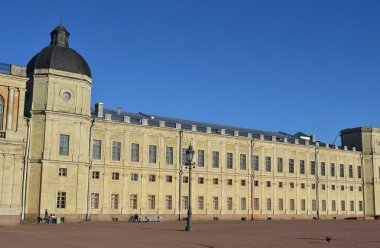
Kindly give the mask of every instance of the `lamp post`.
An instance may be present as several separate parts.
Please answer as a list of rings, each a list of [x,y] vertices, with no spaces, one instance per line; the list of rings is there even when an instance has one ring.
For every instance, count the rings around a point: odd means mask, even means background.
[[[186,167],[190,168],[189,169],[189,194],[188,192],[189,200],[187,218],[187,224],[185,230],[186,231],[192,231],[192,210],[191,206],[192,200],[192,169],[195,163],[192,162],[194,154],[194,151],[192,145],[190,144],[188,149],[186,151]]]

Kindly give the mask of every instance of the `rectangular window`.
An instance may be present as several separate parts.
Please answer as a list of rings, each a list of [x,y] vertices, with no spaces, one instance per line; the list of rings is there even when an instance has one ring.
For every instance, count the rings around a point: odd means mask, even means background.
[[[291,211],[294,211],[295,209],[295,200],[294,199],[290,199],[289,205],[290,204],[289,206]]]
[[[269,156],[265,157],[266,171],[267,172],[271,172],[271,157],[267,157]]]
[[[343,200],[341,200],[341,211],[346,211],[345,201]]]
[[[283,171],[283,159],[281,158],[277,158],[277,169],[278,173],[282,173]]]
[[[316,200],[312,200],[312,211],[316,211]]]
[[[321,162],[321,169],[320,174],[321,176],[325,176],[325,162]]]
[[[204,150],[198,150],[198,167],[204,167]]]
[[[354,202],[355,201],[350,201],[350,211],[354,211],[354,204],[355,206]]]
[[[321,187],[322,190],[325,190],[326,189],[326,185],[324,184],[322,184]]]
[[[188,183],[189,181],[189,177],[187,176],[183,176],[182,179],[183,184],[184,183]]]
[[[271,181],[267,181],[266,184],[267,187],[271,187]]]
[[[254,198],[254,210],[259,210],[260,209],[259,206],[259,198]]]
[[[341,185],[341,191],[344,191],[345,188],[344,185]]]
[[[213,178],[213,183],[214,185],[218,185],[219,180],[217,179],[219,178]]]
[[[232,179],[227,179],[227,185],[232,185],[233,182]]]
[[[327,210],[326,201],[327,200],[322,200],[322,211],[326,211]]]
[[[283,182],[279,182],[279,188],[283,188]]]
[[[198,177],[198,184],[204,184],[204,177]]]
[[[59,168],[58,175],[61,176],[66,177],[67,175],[67,168]]]
[[[247,203],[246,205],[246,199],[247,198],[243,197],[241,199],[241,210],[246,210],[247,205],[246,207]]]
[[[232,210],[233,208],[232,197],[227,197],[227,208],[228,210]]]
[[[246,170],[246,154],[240,154],[240,170]]]
[[[200,210],[204,210],[204,197],[202,196],[198,196],[198,209]]]
[[[149,177],[149,182],[155,182],[156,180],[156,175],[152,174],[150,174]]]
[[[246,186],[246,180],[241,180],[241,186],[244,187]]]
[[[148,209],[151,210],[155,210],[156,203],[155,200],[155,195],[148,195]]]
[[[305,174],[305,161],[304,160],[300,160],[300,174],[303,175]]]
[[[336,211],[336,201],[334,200],[332,200],[332,205],[331,203],[332,209],[332,211]]]
[[[131,194],[130,197],[130,210],[136,210],[137,208],[137,194]]]
[[[290,188],[293,189],[294,189],[295,185],[294,182],[290,182]]]
[[[119,194],[112,194],[111,197],[111,209],[118,209],[119,198]]]
[[[312,183],[314,184],[311,184],[313,190],[317,189],[316,188],[316,184]]]
[[[166,195],[165,200],[165,204],[166,210],[172,210],[172,195]]]
[[[310,161],[310,173],[311,175],[315,175],[315,161]]]
[[[119,172],[113,172],[112,175],[112,180],[119,180],[119,174],[120,176]]]
[[[57,208],[62,209],[64,209],[66,206],[66,192],[58,192],[57,195]]]
[[[254,186],[257,187],[259,186],[259,181],[258,180],[254,180]]]
[[[93,143],[93,145],[92,158],[98,160],[102,159],[101,158],[101,140],[95,140],[94,138]]]
[[[255,155],[253,155],[252,158],[252,163],[253,169],[254,171],[258,171],[259,169],[259,156]]]
[[[361,166],[357,166],[357,175],[358,179],[361,179],[362,177],[362,173]]]
[[[59,151],[59,155],[64,156],[68,156],[69,154],[69,135],[65,135],[61,134],[60,136]]]
[[[170,175],[166,175],[166,182],[168,183],[172,183],[172,176]]]
[[[358,204],[359,211],[363,211],[363,202],[361,201],[359,201]]]
[[[218,151],[214,151],[212,152],[213,156],[213,168],[219,168],[219,153]]]
[[[279,199],[278,200],[278,209],[279,211],[283,211],[284,206],[283,205],[283,199],[281,198]]]
[[[351,165],[349,165],[349,178],[353,178],[353,166]]]
[[[350,186],[350,191],[353,191],[354,189],[354,187],[352,186]]]
[[[133,143],[131,145],[131,162],[139,162],[139,144]]]
[[[94,209],[98,209],[99,207],[99,193],[92,193],[91,196],[91,208]]]
[[[157,160],[157,146],[155,145],[149,145],[149,163],[151,163],[155,164]]]
[[[92,174],[92,179],[99,179],[100,177],[100,172],[98,171],[93,171]]]
[[[305,199],[301,199],[301,211],[305,211],[306,209],[306,200]]]
[[[189,200],[188,196],[182,196],[182,205],[183,209],[188,209],[189,207]]]
[[[335,191],[335,185],[331,185],[331,190]]]
[[[271,198],[267,198],[266,201],[266,207],[267,211],[271,211],[272,207],[271,200]]]
[[[115,161],[120,161],[121,144],[121,142],[113,141],[112,144],[112,160]]]
[[[227,159],[226,157],[227,161],[226,161],[227,163],[226,168],[229,169],[233,169],[233,153],[227,153]]]
[[[218,210],[219,208],[219,202],[218,197],[213,197],[213,208],[214,210]]]
[[[294,159],[289,159],[289,172],[290,174],[294,174]]]
[[[340,177],[344,177],[344,164],[340,164]]]
[[[139,177],[137,173],[132,173],[131,176],[131,181],[138,181],[138,177]]]
[[[305,189],[305,183],[301,183],[301,189]]]
[[[362,192],[362,186],[358,186],[358,191],[361,192]]]
[[[335,177],[335,165],[336,164],[332,163],[330,165],[330,173],[331,177]]]
[[[181,163],[182,165],[186,165],[187,160],[186,155],[186,151],[187,149],[186,148],[182,148],[181,153]]]
[[[169,165],[173,165],[173,160],[174,162],[173,156],[174,158],[173,152],[173,150],[174,152],[173,147],[166,147],[166,164]]]

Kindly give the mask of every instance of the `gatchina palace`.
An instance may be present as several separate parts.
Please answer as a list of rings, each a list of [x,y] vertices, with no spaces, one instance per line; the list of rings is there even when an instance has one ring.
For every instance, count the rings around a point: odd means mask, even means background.
[[[298,133],[294,135],[281,132],[273,132],[219,125],[160,116],[152,114],[124,112],[120,109],[110,110],[100,102],[91,107],[92,74],[86,60],[69,46],[69,32],[61,24],[52,31],[50,44],[34,56],[25,67],[0,63],[0,223],[17,223],[34,220],[48,211],[69,221],[127,220],[135,214],[160,216],[171,221],[185,218],[189,202],[189,182],[192,182],[192,207],[193,219],[237,219],[326,219],[356,217],[376,217],[380,215],[380,128],[366,126],[347,129],[340,131],[341,145],[332,145],[316,140],[315,136]],[[186,166],[186,151],[191,143],[194,149],[194,166],[191,179]]]

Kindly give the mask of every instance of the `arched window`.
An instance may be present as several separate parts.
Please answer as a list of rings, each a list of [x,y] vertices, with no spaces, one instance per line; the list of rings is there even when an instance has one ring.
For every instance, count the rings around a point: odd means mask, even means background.
[[[0,98],[0,130],[4,129],[3,128],[3,122],[4,106],[4,101],[1,95]]]

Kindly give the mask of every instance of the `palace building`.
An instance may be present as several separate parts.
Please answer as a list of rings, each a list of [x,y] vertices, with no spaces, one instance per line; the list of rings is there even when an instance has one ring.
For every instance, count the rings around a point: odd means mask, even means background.
[[[51,32],[51,42],[30,60],[26,67],[0,63],[0,223],[15,223],[32,220],[48,211],[69,221],[127,219],[134,214],[157,215],[174,220],[185,218],[189,202],[188,193],[189,181],[192,180],[192,206],[194,219],[309,219],[318,218],[325,219],[355,217],[376,217],[380,215],[380,127],[359,127],[341,131],[341,146],[317,141],[315,137],[299,133],[293,135],[280,132],[270,132],[166,117],[144,113],[134,113],[105,109],[102,102],[91,107],[92,76],[90,68],[84,58],[69,46],[69,32],[61,24]],[[195,150],[193,176],[189,178],[184,154],[191,143]]]

